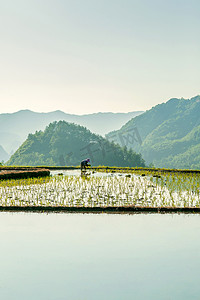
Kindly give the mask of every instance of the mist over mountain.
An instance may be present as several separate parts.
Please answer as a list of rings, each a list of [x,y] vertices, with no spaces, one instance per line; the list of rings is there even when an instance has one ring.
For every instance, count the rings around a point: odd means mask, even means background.
[[[11,154],[24,142],[27,137],[29,133],[35,133],[36,130],[44,130],[47,125],[53,121],[57,121],[64,120],[68,122],[72,122],[86,127],[95,133],[103,135],[107,133],[112,130],[118,129],[129,120],[135,116],[141,114],[141,111],[136,112],[122,113],[97,113],[85,115],[78,115],[68,114],[58,110],[53,112],[45,113],[39,113],[28,110],[22,110],[15,113],[4,114],[0,114],[0,145],[5,149],[7,153]],[[0,152],[0,161],[3,159]]]
[[[0,162],[4,161],[4,162],[8,160],[9,156],[8,154],[0,144]]]
[[[152,163],[157,167],[179,168],[200,169],[200,96],[197,96],[190,99],[179,99],[175,98],[171,99],[165,103],[160,104],[154,107],[142,114],[129,121],[119,130],[111,132],[105,136],[110,140],[117,142],[121,145],[135,150],[136,152],[140,152],[147,163]]]
[[[26,140],[12,156],[7,164],[12,165],[24,166],[29,165],[33,166],[42,165],[52,165],[56,166],[73,165],[80,165],[80,161],[88,157],[90,157],[92,164],[96,166],[100,165],[125,167],[146,166],[140,154],[136,154],[133,150],[128,150],[117,145],[100,136],[93,133],[86,128],[82,126],[71,123],[68,123],[64,121],[50,123],[44,131],[38,131],[34,134],[30,134]]]

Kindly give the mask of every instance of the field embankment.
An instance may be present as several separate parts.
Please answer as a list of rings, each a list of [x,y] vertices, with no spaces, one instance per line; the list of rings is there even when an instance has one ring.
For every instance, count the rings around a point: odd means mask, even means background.
[[[103,214],[101,213],[110,214],[153,214],[157,213],[162,214],[200,214],[200,207],[141,207],[143,206],[137,207],[133,206],[109,207],[69,207],[59,206],[55,207],[49,206],[0,206],[0,211],[11,212],[18,212],[41,213],[75,213],[98,214]]]
[[[159,168],[139,167],[119,167],[111,166],[113,167],[107,166],[94,166],[90,168],[89,169],[89,170],[99,172],[104,172],[113,173],[117,172],[122,173],[128,173],[132,172],[135,173],[148,175],[149,174],[155,174],[162,173],[160,174],[167,173],[185,173],[190,174],[188,173],[200,174],[200,170],[183,169],[179,169]],[[22,171],[29,170],[45,169],[52,170],[79,170],[81,166],[29,166],[0,166],[0,171],[3,170],[24,170]]]
[[[12,168],[4,169],[1,168],[0,171],[0,180],[17,179],[24,179],[28,178],[41,177],[50,176],[50,172],[48,169],[40,168],[35,169],[31,168],[18,168],[10,169]]]

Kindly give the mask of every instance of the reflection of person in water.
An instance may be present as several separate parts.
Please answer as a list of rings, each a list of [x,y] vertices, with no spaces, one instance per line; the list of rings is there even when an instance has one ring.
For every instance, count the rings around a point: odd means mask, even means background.
[[[90,158],[86,159],[82,161],[81,162],[81,172],[84,168],[85,171],[87,167],[92,166],[88,163],[90,163],[90,159],[88,159]]]

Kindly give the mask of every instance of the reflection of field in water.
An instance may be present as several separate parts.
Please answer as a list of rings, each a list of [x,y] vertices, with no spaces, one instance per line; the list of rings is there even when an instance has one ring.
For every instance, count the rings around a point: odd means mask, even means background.
[[[97,172],[89,169],[89,170],[84,171],[80,172],[82,171],[78,169],[79,170],[51,170],[51,175],[53,176],[61,174],[65,176],[76,176],[85,175],[89,177],[107,177],[118,176],[122,176],[122,174],[121,173],[113,172],[114,173],[108,172]]]
[[[53,176],[49,178],[18,180],[13,180],[1,182],[0,189],[0,204],[3,206],[38,206],[89,207],[112,207],[127,206],[160,207],[200,207],[199,181],[199,175],[192,175],[177,174],[174,176],[173,174],[156,177],[150,175],[146,176],[137,175],[132,173],[104,173],[88,172],[88,176],[81,176],[80,170],[76,170],[68,171],[60,170],[51,172]],[[62,173],[64,175],[57,175]]]

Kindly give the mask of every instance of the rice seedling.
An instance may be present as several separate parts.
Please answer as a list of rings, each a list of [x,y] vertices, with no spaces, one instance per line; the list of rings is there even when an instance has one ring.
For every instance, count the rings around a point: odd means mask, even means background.
[[[90,176],[70,175],[46,177],[44,178],[33,178],[14,180],[8,180],[0,181],[0,206],[6,206],[31,207],[35,206],[68,207],[126,207],[130,206],[139,207],[200,207],[200,175],[187,173],[172,173],[156,174],[149,172],[142,176],[137,171],[131,172],[127,177],[127,173],[107,173],[109,172],[91,174]]]

